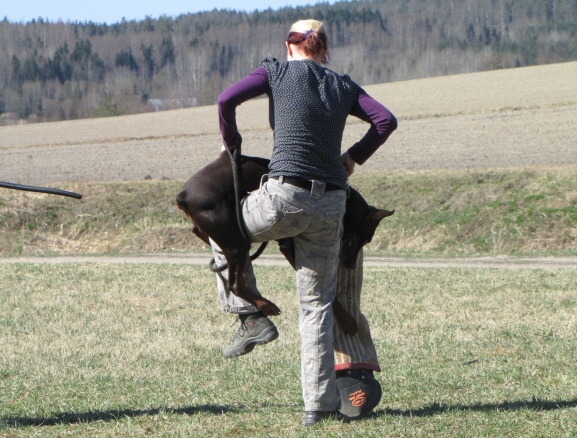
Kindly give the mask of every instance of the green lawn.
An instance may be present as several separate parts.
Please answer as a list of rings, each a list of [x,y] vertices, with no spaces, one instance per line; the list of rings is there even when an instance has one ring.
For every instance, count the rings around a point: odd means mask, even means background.
[[[306,431],[302,425],[299,367],[299,345],[293,272],[288,268],[255,267],[262,291],[282,308],[282,316],[275,318],[281,338],[243,357],[225,361],[220,354],[237,330],[233,317],[219,313],[213,276],[206,267],[174,265],[110,265],[96,264],[0,264],[0,437],[71,436],[83,437],[202,436],[236,437],[241,436],[475,436],[546,437],[577,436],[577,270],[481,269],[366,268],[363,301],[384,372],[376,374],[383,387],[383,398],[373,417],[346,425],[330,422]]]

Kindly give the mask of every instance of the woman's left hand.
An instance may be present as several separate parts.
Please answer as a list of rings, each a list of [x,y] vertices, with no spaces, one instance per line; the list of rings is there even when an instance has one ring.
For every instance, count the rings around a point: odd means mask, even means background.
[[[346,152],[341,155],[341,159],[346,172],[348,176],[351,176],[354,172],[355,165],[355,161],[351,158],[348,152]]]

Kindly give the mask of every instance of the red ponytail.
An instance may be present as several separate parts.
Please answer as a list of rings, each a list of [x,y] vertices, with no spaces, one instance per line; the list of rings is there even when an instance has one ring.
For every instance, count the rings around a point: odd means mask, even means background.
[[[298,32],[290,32],[286,41],[290,44],[299,45],[304,51],[305,55],[312,56],[321,55],[321,63],[325,64],[329,64],[329,57],[328,42],[326,34],[324,32],[309,31],[305,34]]]

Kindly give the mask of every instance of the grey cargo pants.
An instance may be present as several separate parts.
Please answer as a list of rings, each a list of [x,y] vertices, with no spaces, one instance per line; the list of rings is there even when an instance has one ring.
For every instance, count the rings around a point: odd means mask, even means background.
[[[296,282],[299,304],[299,325],[301,340],[301,380],[305,411],[332,411],[337,409],[339,402],[335,376],[332,302],[336,296],[338,259],[342,232],[342,219],[345,213],[346,195],[345,190],[325,191],[323,183],[314,182],[311,190],[302,189],[271,178],[257,190],[242,200],[243,216],[252,242],[262,242],[294,236],[295,246]],[[234,313],[249,313],[257,310],[250,304],[229,293],[219,278],[218,283],[221,310]],[[253,292],[258,293],[250,259],[245,270],[247,283]],[[224,259],[217,246],[213,244],[213,251],[217,265],[223,264]]]

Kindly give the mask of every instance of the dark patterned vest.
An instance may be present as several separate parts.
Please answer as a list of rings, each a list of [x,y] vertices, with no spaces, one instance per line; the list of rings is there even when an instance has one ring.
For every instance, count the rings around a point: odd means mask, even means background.
[[[267,58],[260,64],[267,72],[271,91],[269,110],[270,125],[274,132],[274,147],[269,168],[269,176],[274,177],[285,176],[331,183],[343,188],[347,187],[347,178],[341,159],[341,143],[346,120],[358,96],[358,86],[346,75],[340,75],[310,60],[298,60],[281,62],[273,58]]]

